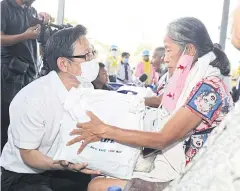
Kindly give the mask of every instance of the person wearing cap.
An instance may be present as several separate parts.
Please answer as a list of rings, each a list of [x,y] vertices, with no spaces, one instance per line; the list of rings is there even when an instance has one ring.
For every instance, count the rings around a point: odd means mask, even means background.
[[[118,67],[118,61],[117,57],[118,53],[118,47],[116,45],[112,45],[110,49],[110,54],[107,59],[105,63],[105,65],[109,75],[109,81],[112,82],[116,82],[116,78]]]
[[[150,58],[150,52],[148,50],[144,50],[142,53],[142,61],[139,62],[136,68],[136,74],[135,74],[138,79],[143,73],[147,74],[148,78],[146,82],[147,85],[149,85],[156,82],[155,75],[155,71],[152,65],[151,64],[149,56]]]
[[[132,81],[132,73],[131,68],[129,63],[129,59],[130,55],[128,52],[123,52],[122,54],[122,58],[120,62],[117,76],[117,83],[126,84],[131,83]]]

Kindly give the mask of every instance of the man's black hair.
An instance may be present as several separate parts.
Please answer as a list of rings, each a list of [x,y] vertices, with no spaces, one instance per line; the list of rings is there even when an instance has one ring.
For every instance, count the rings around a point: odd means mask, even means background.
[[[59,57],[72,56],[74,51],[73,46],[74,48],[74,43],[82,36],[86,35],[87,31],[85,27],[81,25],[77,25],[77,26],[61,30],[52,35],[48,40],[46,44],[45,54],[47,63],[51,72],[53,70],[57,72],[59,71],[59,69],[57,64],[57,60]]]
[[[165,48],[163,47],[158,47],[154,50],[157,51],[161,51],[165,52]]]
[[[129,56],[130,56],[130,53],[126,52],[123,52],[122,55],[122,57]]]
[[[156,50],[155,51],[158,55],[159,56],[161,57],[165,55],[165,48],[163,47],[158,47],[154,49]]]

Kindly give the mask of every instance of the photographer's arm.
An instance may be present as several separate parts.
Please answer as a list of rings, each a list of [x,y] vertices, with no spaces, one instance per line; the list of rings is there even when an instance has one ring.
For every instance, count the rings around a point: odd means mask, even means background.
[[[10,35],[5,35],[2,31],[1,34],[1,44],[2,46],[6,46],[13,45],[19,42],[26,40],[25,36],[23,35],[25,34]]]
[[[25,32],[21,34],[11,35],[3,34],[5,33],[1,31],[1,45],[4,46],[8,46],[13,45],[26,40],[31,39],[36,39],[38,36],[40,32],[40,25],[35,25],[37,26],[31,27],[25,31]]]

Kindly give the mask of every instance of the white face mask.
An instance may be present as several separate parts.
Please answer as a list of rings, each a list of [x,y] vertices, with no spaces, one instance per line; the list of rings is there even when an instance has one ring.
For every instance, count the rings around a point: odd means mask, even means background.
[[[97,61],[95,60],[90,60],[92,61],[88,61],[81,63],[80,62],[81,71],[81,75],[77,75],[77,76],[69,72],[68,73],[76,77],[77,79],[80,83],[80,87],[84,87],[85,85],[83,84],[91,84],[91,82],[95,80],[97,77],[99,73],[99,65]]]
[[[167,69],[167,65],[164,63],[162,64],[160,64],[160,70],[163,71]]]
[[[97,77],[99,73],[99,65],[97,61],[95,60],[90,60],[92,61],[87,61],[80,64],[81,68],[81,74],[80,76],[76,76],[77,79],[81,82],[90,82],[94,81]]]
[[[117,55],[117,51],[111,51],[111,56],[116,57]]]
[[[123,61],[124,64],[128,64],[129,59],[128,58],[124,58]]]

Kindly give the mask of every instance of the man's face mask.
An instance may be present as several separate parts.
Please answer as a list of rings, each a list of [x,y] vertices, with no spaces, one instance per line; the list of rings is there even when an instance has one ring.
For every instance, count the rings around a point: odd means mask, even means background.
[[[81,70],[81,75],[77,75],[77,76],[69,72],[68,73],[75,76],[80,83],[90,83],[96,79],[99,73],[99,66],[98,62],[94,59],[95,60],[88,61],[81,63],[77,63],[80,64]],[[71,62],[76,63],[76,62],[71,61]]]
[[[128,58],[123,58],[123,62],[124,64],[128,64],[129,60]]]
[[[117,50],[113,49],[115,50],[111,50],[111,56],[116,57],[117,55]]]
[[[165,71],[167,69],[167,65],[165,63],[161,63],[163,64],[160,64],[160,71]]]

